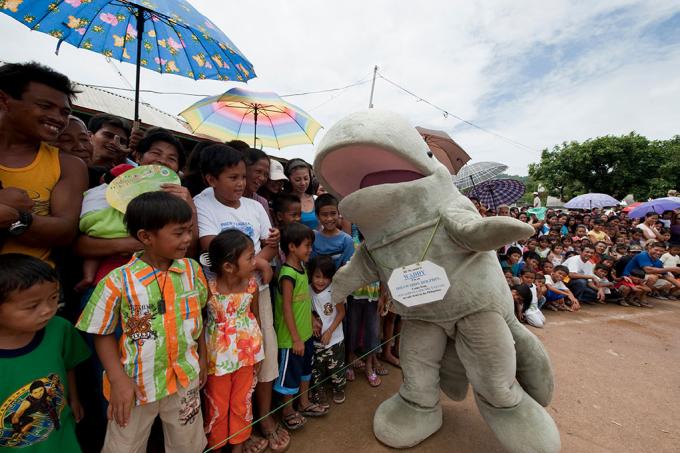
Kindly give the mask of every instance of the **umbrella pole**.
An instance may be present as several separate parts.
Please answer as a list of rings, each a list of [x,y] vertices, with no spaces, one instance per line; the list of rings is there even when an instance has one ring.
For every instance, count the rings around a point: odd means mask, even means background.
[[[145,8],[137,6],[137,12],[136,16],[137,26],[137,46],[136,65],[135,88],[134,122],[138,121],[139,117],[139,98],[140,82],[141,60],[141,52],[144,28],[144,16]]]
[[[254,112],[254,135],[253,148],[256,148],[257,130],[257,120],[258,114],[257,107],[255,107]]]

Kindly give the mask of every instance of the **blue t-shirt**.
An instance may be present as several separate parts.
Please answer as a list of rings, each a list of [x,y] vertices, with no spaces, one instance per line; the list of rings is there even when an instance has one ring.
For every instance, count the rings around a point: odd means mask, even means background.
[[[642,252],[633,257],[628,263],[624,269],[623,276],[628,276],[635,269],[642,269],[645,267],[650,267],[663,268],[663,264],[661,260],[653,260],[648,252]]]
[[[319,255],[329,255],[333,259],[336,269],[348,262],[354,253],[354,242],[351,236],[342,231],[333,236],[328,236],[319,231],[315,231],[315,238],[312,251],[312,257]]]
[[[318,220],[314,210],[310,211],[301,211],[301,218],[300,223],[305,225],[314,230],[316,230],[318,226]]]

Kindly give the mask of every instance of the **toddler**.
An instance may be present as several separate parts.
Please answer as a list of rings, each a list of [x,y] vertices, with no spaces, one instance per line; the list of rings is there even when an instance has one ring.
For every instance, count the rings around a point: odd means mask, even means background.
[[[313,312],[321,321],[321,328],[314,332],[316,338],[314,344],[314,362],[312,372],[312,386],[316,388],[317,400],[320,404],[325,405],[325,389],[323,385],[316,387],[320,382],[330,379],[334,404],[342,404],[345,400],[345,391],[346,379],[343,371],[345,355],[344,338],[342,323],[345,313],[345,308],[344,304],[333,305],[331,301],[332,284],[331,282],[336,269],[333,261],[329,256],[321,255],[311,259],[308,266],[308,271],[311,278],[310,292],[312,296]]]
[[[232,229],[220,233],[211,241],[208,252],[211,270],[217,277],[209,282],[211,295],[207,305],[206,335],[207,357],[207,381],[204,389],[205,397],[205,428],[209,448],[214,449],[229,443],[233,453],[243,452],[243,444],[250,436],[253,416],[251,399],[256,381],[256,369],[264,357],[262,334],[258,324],[258,286],[255,277],[255,254],[253,242],[244,232]],[[262,439],[263,445],[257,445],[257,449],[266,448],[267,441]]]

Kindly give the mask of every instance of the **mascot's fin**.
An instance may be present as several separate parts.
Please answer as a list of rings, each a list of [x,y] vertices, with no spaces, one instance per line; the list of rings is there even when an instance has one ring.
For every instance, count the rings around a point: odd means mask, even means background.
[[[495,250],[519,240],[526,239],[535,234],[534,228],[527,224],[513,218],[500,216],[484,218],[479,216],[476,212],[471,212],[465,209],[450,207],[442,210],[442,219],[446,230],[452,240],[461,247],[469,250],[478,252]]]
[[[368,284],[379,280],[376,266],[371,259],[363,246],[356,250],[350,261],[339,269],[336,273],[333,278],[332,298],[333,304],[343,303],[347,297],[356,290]]]

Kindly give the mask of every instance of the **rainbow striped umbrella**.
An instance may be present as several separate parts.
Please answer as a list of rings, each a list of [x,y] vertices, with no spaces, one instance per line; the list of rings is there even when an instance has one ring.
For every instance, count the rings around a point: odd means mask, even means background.
[[[315,119],[299,108],[285,101],[274,92],[255,92],[239,88],[232,88],[223,94],[204,98],[179,114],[188,122],[195,134],[212,138],[223,142],[233,140],[253,141],[253,146],[259,145],[280,149],[287,146],[312,143],[316,134],[322,127]]]

